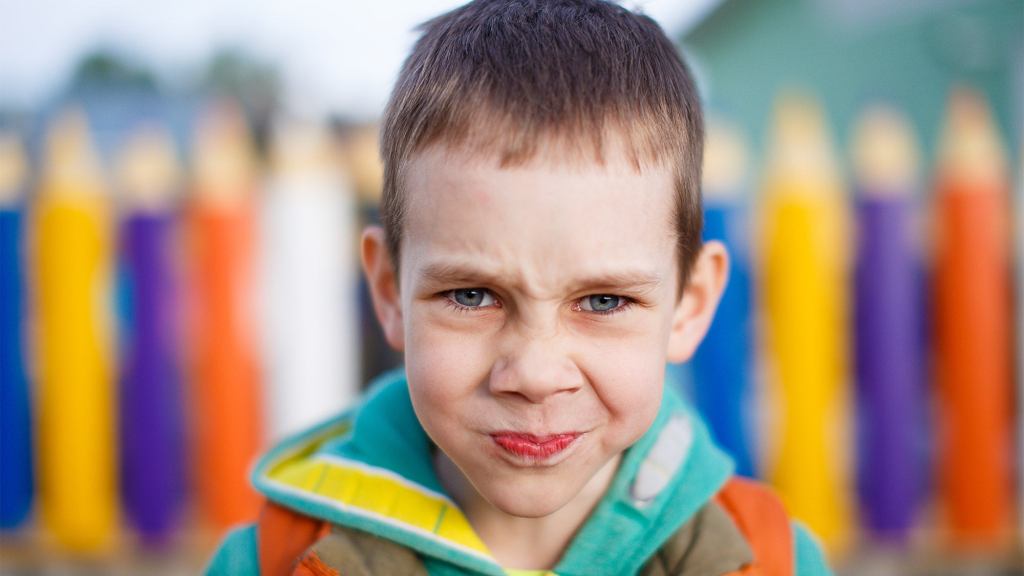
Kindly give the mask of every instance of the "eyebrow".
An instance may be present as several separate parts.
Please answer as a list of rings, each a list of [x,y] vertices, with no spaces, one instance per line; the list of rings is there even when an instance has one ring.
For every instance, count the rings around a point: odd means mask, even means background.
[[[419,274],[426,281],[436,283],[452,283],[475,287],[500,286],[520,286],[524,283],[521,278],[514,275],[494,273],[471,266],[460,264],[439,262],[429,264],[423,267]],[[604,272],[573,280],[571,285],[572,291],[597,290],[625,290],[637,293],[647,292],[661,284],[663,278],[659,274],[642,270],[621,270]]]

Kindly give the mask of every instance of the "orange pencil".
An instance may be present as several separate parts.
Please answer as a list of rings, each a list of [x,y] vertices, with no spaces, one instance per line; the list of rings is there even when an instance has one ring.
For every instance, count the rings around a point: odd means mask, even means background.
[[[952,95],[938,166],[936,197],[936,331],[940,453],[939,459],[941,496],[954,542],[967,547],[999,545],[1008,533],[1012,508],[1011,467],[1011,386],[1009,274],[1008,187],[1006,160],[986,104],[979,95],[961,90]]]
[[[218,530],[256,517],[259,499],[248,483],[249,470],[262,445],[262,404],[256,354],[257,343],[251,311],[253,216],[249,198],[253,190],[252,161],[244,120],[238,110],[224,106],[213,111],[199,128],[194,146],[195,196],[188,211],[189,256],[191,269],[192,331],[189,341],[193,371],[193,421],[195,425],[195,470],[199,505],[204,517]]]

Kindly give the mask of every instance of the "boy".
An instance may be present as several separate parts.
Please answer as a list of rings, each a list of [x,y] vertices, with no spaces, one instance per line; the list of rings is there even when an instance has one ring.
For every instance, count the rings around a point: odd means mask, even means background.
[[[665,364],[689,359],[707,329],[727,277],[727,253],[719,243],[701,244],[702,117],[694,85],[676,50],[653,21],[601,0],[478,0],[430,21],[405,64],[384,117],[381,148],[385,167],[383,226],[364,232],[361,257],[388,344],[405,352],[405,371],[382,376],[360,407],[274,449],[255,469],[255,486],[268,498],[259,522],[230,534],[209,567],[210,573],[315,574],[686,574],[827,574],[820,552],[803,530],[792,525],[773,496],[754,484],[730,479],[732,464],[711,443],[700,421],[663,382]]]

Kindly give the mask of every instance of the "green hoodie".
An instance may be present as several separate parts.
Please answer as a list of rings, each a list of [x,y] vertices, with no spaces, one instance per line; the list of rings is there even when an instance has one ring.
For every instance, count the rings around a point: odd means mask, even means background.
[[[387,538],[419,553],[429,574],[505,575],[455,503],[446,495],[433,469],[430,442],[413,411],[403,370],[387,373],[376,381],[360,407],[282,442],[259,461],[253,473],[254,487],[268,499],[303,514]],[[610,488],[570,544],[554,571],[558,575],[634,574],[685,523],[719,491],[732,473],[733,463],[711,441],[704,424],[667,384],[662,406],[650,430],[626,452]],[[258,574],[256,527],[249,524],[228,534],[207,568],[207,574]],[[794,524],[794,556],[797,576],[830,575],[820,550],[804,528]]]

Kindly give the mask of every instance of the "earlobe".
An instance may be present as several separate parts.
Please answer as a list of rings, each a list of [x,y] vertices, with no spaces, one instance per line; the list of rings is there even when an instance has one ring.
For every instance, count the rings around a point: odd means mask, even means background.
[[[395,266],[392,262],[386,246],[384,232],[380,226],[370,226],[363,231],[361,242],[361,256],[363,268],[368,282],[375,312],[389,345],[400,352],[404,349],[404,330],[398,280]]]
[[[691,358],[710,327],[715,311],[727,284],[729,269],[728,251],[721,242],[711,241],[704,244],[691,272],[688,284],[684,289],[682,296],[676,307],[672,323],[668,349],[668,361],[672,363],[685,362]]]

